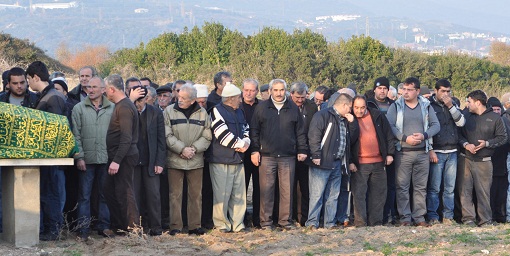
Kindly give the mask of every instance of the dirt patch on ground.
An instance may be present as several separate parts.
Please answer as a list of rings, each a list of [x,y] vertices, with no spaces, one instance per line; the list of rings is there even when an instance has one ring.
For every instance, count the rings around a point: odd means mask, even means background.
[[[64,241],[50,242],[41,242],[37,247],[25,249],[18,249],[5,243],[0,243],[0,255],[69,255],[73,256],[86,255],[286,255],[339,255],[346,254],[369,255],[414,255],[418,254],[429,255],[481,255],[485,254],[500,255],[509,255],[510,247],[510,225],[501,225],[481,228],[458,225],[447,226],[441,225],[436,225],[428,228],[418,227],[387,227],[383,226],[375,227],[357,228],[353,227],[335,230],[327,230],[323,229],[311,230],[300,228],[288,231],[271,231],[255,230],[245,233],[230,233],[224,234],[213,230],[202,236],[190,236],[186,234],[171,236],[166,233],[158,237],[140,236],[132,234],[125,237],[119,237],[108,239],[97,236],[92,236],[93,244],[86,244],[70,236]]]

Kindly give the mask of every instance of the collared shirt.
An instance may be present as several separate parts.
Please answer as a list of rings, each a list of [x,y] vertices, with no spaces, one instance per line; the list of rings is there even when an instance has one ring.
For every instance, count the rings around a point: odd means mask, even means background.
[[[344,117],[343,117],[339,114],[335,108],[332,109],[334,109],[336,114],[339,116],[340,122],[339,129],[340,127],[339,142],[339,148],[338,150],[337,159],[342,159],[345,153],[347,141],[346,137],[347,133],[347,128],[344,122]]]

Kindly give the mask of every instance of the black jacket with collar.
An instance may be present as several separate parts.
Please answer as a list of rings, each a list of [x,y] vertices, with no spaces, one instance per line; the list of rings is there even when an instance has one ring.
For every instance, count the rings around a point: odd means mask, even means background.
[[[251,147],[253,152],[260,152],[261,156],[280,157],[296,156],[298,154],[307,154],[308,150],[306,135],[304,131],[304,121],[296,104],[287,98],[279,112],[275,106],[271,98],[267,100],[260,102],[256,108],[252,118],[250,130]]]
[[[311,154],[311,159],[320,159],[320,165],[317,167],[324,169],[334,169],[335,165],[334,163],[338,157],[336,155],[338,151],[340,144],[338,136],[340,133],[340,122],[344,122],[347,131],[346,138],[346,146],[345,153],[346,165],[353,163],[353,157],[351,149],[357,142],[359,137],[359,126],[355,117],[353,123],[350,123],[344,118],[341,119],[332,106],[327,108],[322,109],[313,116],[310,127],[314,127],[308,131],[308,137]],[[324,142],[324,144],[321,148],[321,143],[324,137],[330,123],[331,123],[330,130]],[[348,170],[347,165],[343,169]]]
[[[450,112],[448,107],[444,105],[439,103],[435,98],[435,94],[429,98],[431,105],[435,112],[441,127],[440,131],[435,135],[433,137],[433,150],[446,150],[457,149],[459,137],[459,128],[456,124]],[[454,103],[453,107],[457,107]]]
[[[148,148],[149,160],[148,168],[149,176],[155,176],[155,166],[166,167],[166,144],[165,129],[163,113],[158,108],[148,104],[146,104],[147,126],[146,135]],[[139,133],[139,139],[144,137]]]
[[[369,112],[375,128],[380,153],[384,161],[386,161],[386,157],[389,155],[393,156],[395,152],[395,146],[397,141],[391,129],[391,127],[385,115],[380,111],[372,107],[368,107],[367,110]],[[353,162],[359,169],[359,154],[361,145],[359,140],[357,140],[352,148],[352,152]]]
[[[21,106],[30,108],[34,109],[38,100],[38,95],[35,93],[27,89],[22,102],[21,101]],[[9,91],[5,91],[7,92],[0,93],[0,102],[10,103],[9,100],[11,92]]]

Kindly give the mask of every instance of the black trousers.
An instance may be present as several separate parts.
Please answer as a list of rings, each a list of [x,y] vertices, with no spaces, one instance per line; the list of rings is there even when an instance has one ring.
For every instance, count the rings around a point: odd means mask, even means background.
[[[149,228],[151,230],[156,232],[161,231],[161,210],[160,187],[160,175],[150,176],[149,171],[147,166],[138,166],[135,167],[134,176],[134,186],[135,196],[139,213],[142,218],[142,225]]]
[[[260,226],[260,194],[259,175],[259,171],[258,167],[254,165],[251,161],[251,155],[246,152],[244,159],[244,164],[245,176],[247,195],[248,193],[248,189],[251,178],[253,187],[252,196],[252,202],[253,206],[252,217],[252,224],[257,227]],[[246,214],[245,217],[246,219]]]
[[[202,212],[201,221],[202,227],[209,229],[214,228],[212,217],[213,209],[213,192],[211,178],[210,173],[209,162],[204,162],[203,174],[202,179],[203,183],[202,184]]]
[[[309,170],[309,166],[303,162],[297,161],[295,167],[296,171],[295,174],[293,203],[293,219],[297,220],[303,228],[305,226],[305,222],[308,220],[309,204],[309,176],[308,174]]]
[[[138,158],[138,154],[131,156],[127,156],[121,161],[118,172],[114,175],[108,175],[105,179],[103,190],[104,196],[110,211],[110,216],[111,228],[114,230],[119,229],[126,230],[130,227],[134,227],[134,224],[139,225],[139,215],[135,197],[133,180],[134,176],[134,171]],[[109,161],[107,167],[112,163]]]

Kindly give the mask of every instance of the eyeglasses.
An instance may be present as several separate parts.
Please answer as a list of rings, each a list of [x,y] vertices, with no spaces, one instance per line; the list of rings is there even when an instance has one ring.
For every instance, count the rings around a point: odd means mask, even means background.
[[[93,89],[95,90],[99,88],[103,88],[105,87],[96,86],[92,86],[86,85],[88,86],[81,86],[84,88],[88,90]]]

